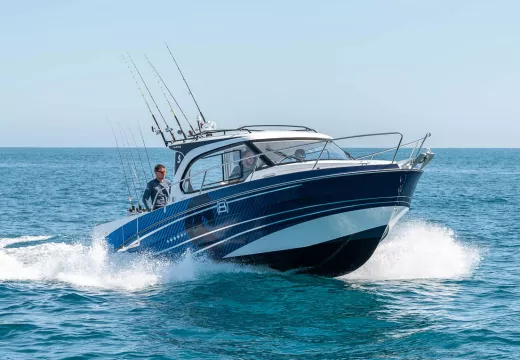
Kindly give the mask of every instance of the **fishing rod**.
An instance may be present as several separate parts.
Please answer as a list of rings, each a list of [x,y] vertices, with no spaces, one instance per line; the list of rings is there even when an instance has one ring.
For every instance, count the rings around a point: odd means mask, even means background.
[[[134,142],[135,148],[138,154],[139,160],[141,164],[142,169],[145,179],[145,184],[146,182],[146,172],[144,168],[143,162],[139,151],[137,145],[134,135],[130,128],[129,129],[129,130]]]
[[[179,129],[178,134],[182,134],[184,137],[184,139],[188,139],[187,138],[183,129],[182,128],[173,108],[165,92],[160,80],[158,78],[157,81],[166,100],[175,119],[178,125],[180,130]],[[156,70],[155,69],[146,55],[144,55],[152,69]]]
[[[164,90],[163,85],[168,89],[168,91],[173,99],[174,100],[181,111],[182,113],[182,109],[179,106],[179,105],[164,81],[156,69],[146,55],[145,56],[145,57],[148,62],[150,66],[154,71],[156,75],[157,79],[157,81],[160,87],[174,117],[179,127],[181,132],[185,139],[187,139],[186,135],[172,106]],[[189,126],[193,129],[189,123],[188,121]]]
[[[137,122],[138,126],[141,136],[142,141],[144,146],[145,151],[148,161],[150,169],[153,178],[154,174],[154,170],[153,172],[152,167],[148,153],[147,148],[142,131],[138,120]]]
[[[131,175],[132,182],[136,196],[137,204],[138,202],[138,208],[139,210],[142,209],[139,199],[139,197],[136,184],[135,183],[134,179]],[[129,159],[128,161],[128,157],[126,157],[126,160],[128,164],[129,169],[132,170],[132,169]],[[134,173],[135,175],[135,170]],[[124,142],[123,143],[124,145]]]
[[[154,70],[156,74],[164,85],[167,90],[181,112],[186,121],[193,132],[194,134],[195,132],[195,131],[184,112],[170,90],[167,85],[162,78],[156,69],[150,61],[145,54],[145,56],[153,70]],[[180,123],[179,126],[180,128]]]
[[[160,127],[153,112],[150,107],[148,102],[133,72],[128,63],[122,53],[121,56],[123,60],[127,66],[135,82],[150,113],[157,127],[157,132],[152,126],[152,131],[154,131],[156,135],[160,134],[164,142],[166,147],[168,147],[168,142],[165,137],[163,132]]]
[[[137,168],[135,160],[129,143],[128,138],[121,125],[118,123],[122,136],[126,142],[128,150],[129,150],[131,159],[134,166],[134,167],[130,169],[133,170],[134,176],[136,177],[138,185],[141,187],[142,186],[141,180],[137,173]]]
[[[206,122],[206,120],[194,96],[182,72],[171,51],[167,43],[165,41],[165,44],[174,62],[178,69],[178,70],[182,77],[194,102],[201,116],[203,121]],[[201,130],[200,125],[200,123],[198,123],[199,131]]]
[[[166,126],[166,127],[165,131],[169,132],[171,136],[173,141],[177,141],[176,140],[171,128],[170,129],[161,111],[151,93],[135,63],[129,54],[127,53],[128,58],[129,58],[137,72],[143,83],[149,95],[156,107],[164,122]]]
[[[109,121],[116,144],[116,145],[121,163],[122,168],[128,192],[129,197],[129,201],[131,205],[131,210],[135,208],[133,204],[132,199],[130,188],[127,178],[125,169],[121,153],[115,132],[111,122],[110,121],[107,116],[107,120]]]

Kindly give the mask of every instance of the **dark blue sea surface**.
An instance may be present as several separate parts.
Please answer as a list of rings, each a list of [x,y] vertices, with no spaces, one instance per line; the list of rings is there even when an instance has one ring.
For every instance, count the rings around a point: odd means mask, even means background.
[[[410,210],[362,268],[342,278],[334,279],[281,273],[264,268],[215,263],[186,256],[178,264],[141,256],[109,253],[103,241],[91,237],[92,226],[122,217],[129,201],[116,149],[46,149],[0,148],[0,359],[85,359],[104,358],[139,359],[237,359],[343,359],[347,358],[406,359],[431,359],[461,357],[472,359],[519,358],[520,345],[520,149],[437,149],[435,158],[427,168],[419,184]],[[171,171],[173,156],[167,149],[149,149],[152,163],[163,162]],[[146,160],[144,171],[138,163],[138,171],[152,177]]]

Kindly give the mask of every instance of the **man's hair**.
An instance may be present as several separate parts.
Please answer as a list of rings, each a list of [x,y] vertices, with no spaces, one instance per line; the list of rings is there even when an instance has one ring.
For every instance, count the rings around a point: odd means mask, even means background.
[[[165,166],[161,164],[157,164],[154,168],[155,173],[156,172],[160,170],[161,168],[165,168]]]

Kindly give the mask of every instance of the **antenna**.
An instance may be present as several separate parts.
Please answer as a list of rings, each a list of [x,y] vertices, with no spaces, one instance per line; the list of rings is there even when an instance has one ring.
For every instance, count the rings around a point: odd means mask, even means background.
[[[135,63],[129,54],[127,53],[128,58],[129,58],[137,72],[143,83],[148,93],[156,107],[164,122],[166,126],[166,127],[165,131],[169,132],[172,137],[173,141],[176,141],[175,136],[174,136],[172,131],[169,127],[164,117],[150,91],[137,67]]]
[[[133,210],[134,206],[132,200],[131,192],[127,178],[125,169],[120,149],[118,143],[117,139],[113,126],[108,117],[105,118],[109,121],[112,131],[118,152],[121,163],[121,165],[123,172],[128,192],[129,200],[129,201],[131,205],[131,210]]]
[[[157,76],[158,76],[160,80],[164,85],[167,90],[181,112],[186,121],[193,132],[194,134],[195,132],[195,131],[184,112],[180,106],[176,99],[173,95],[169,88],[160,75],[156,69],[150,61],[145,55],[150,65],[155,72]],[[180,123],[179,126],[180,128]]]
[[[172,113],[179,127],[180,131],[184,137],[184,139],[188,139],[187,138],[183,129],[182,128],[173,108],[166,94],[162,85],[164,83],[160,77],[157,80],[158,83],[169,106]],[[144,55],[150,66],[155,72],[157,77],[158,72],[157,71],[146,55]]]
[[[157,134],[155,135],[160,134],[164,142],[166,147],[168,146],[168,142],[165,137],[157,121],[141,88],[134,74],[125,58],[123,54],[120,55],[127,66],[135,82],[150,113],[157,127],[157,131],[156,132],[152,126],[152,130]],[[144,143],[144,138],[143,141]]]
[[[206,122],[206,120],[194,96],[182,72],[171,51],[167,43],[165,41],[165,44],[174,62],[178,69],[178,70],[182,77],[194,102],[202,118],[203,122]],[[199,129],[200,131],[200,124],[198,124]]]

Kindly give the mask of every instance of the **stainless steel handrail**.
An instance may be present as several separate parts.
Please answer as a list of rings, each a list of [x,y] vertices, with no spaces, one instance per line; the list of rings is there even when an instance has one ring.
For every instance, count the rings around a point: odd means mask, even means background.
[[[329,140],[329,142],[333,142],[339,140],[349,139],[354,138],[358,138],[374,136],[399,135],[400,139],[397,147],[395,147],[396,151],[393,158],[391,163],[393,163],[397,154],[399,148],[401,144],[403,137],[403,135],[399,132],[389,132],[387,133],[379,133],[367,134],[350,136],[332,139],[333,140]],[[317,164],[320,159],[323,152],[327,144],[326,144],[316,162],[313,168],[314,169],[317,165]]]
[[[425,136],[413,141],[409,142],[405,144],[401,144],[400,146],[386,149],[382,151],[375,152],[370,154],[361,156],[362,157],[357,157],[356,160],[361,159],[368,158],[366,157],[371,157],[371,161],[375,155],[377,155],[388,152],[392,150],[395,150],[403,147],[414,143],[418,144],[417,143],[422,140],[422,143],[420,149],[419,147],[419,152],[426,139],[432,135],[428,132]],[[410,156],[410,158],[412,157],[417,145],[416,145]]]

